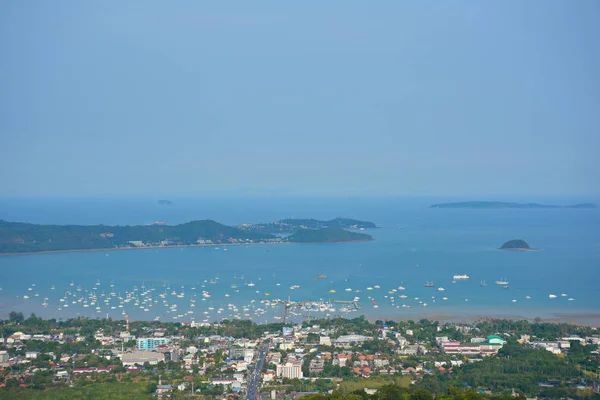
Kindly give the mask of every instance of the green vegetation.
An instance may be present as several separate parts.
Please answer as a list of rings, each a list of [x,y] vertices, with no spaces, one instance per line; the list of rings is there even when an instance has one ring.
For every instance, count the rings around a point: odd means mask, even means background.
[[[447,393],[435,394],[427,390],[412,387],[408,388],[392,384],[390,384],[379,387],[376,393],[372,395],[367,394],[364,390],[357,390],[350,393],[342,393],[336,390],[329,394],[321,393],[313,394],[302,399],[308,400],[432,400],[435,398],[437,400],[472,400],[495,399],[499,400],[518,399],[524,399],[524,397],[513,397],[509,395],[501,396],[493,396],[471,390],[464,391],[453,387],[448,390]]]
[[[324,221],[313,219],[286,219],[272,223],[256,224],[248,224],[240,226],[240,228],[255,232],[276,234],[277,233],[292,233],[300,229],[319,229],[328,228],[351,229],[373,229],[378,227],[374,223],[347,218],[339,217],[328,221]]]
[[[590,203],[584,203],[564,206],[552,205],[546,205],[535,203],[525,203],[503,202],[475,201],[468,202],[460,202],[436,204],[429,206],[432,208],[465,208],[488,209],[508,208],[529,209],[552,208],[583,208],[587,209],[594,208],[598,208],[598,205]]]
[[[246,225],[238,227],[227,226],[211,220],[193,221],[178,225],[155,224],[151,225],[119,226],[95,225],[90,226],[74,225],[43,225],[4,221],[0,219],[0,253],[20,253],[50,251],[85,250],[144,247],[153,246],[173,246],[203,244],[227,244],[281,242],[320,242],[325,243],[364,240],[372,240],[372,236],[346,231],[341,228],[376,227],[373,223],[340,218],[329,221],[305,220],[284,220],[274,224]],[[290,230],[299,232],[286,239],[278,238],[271,234]],[[326,227],[329,223],[333,227]]]
[[[28,388],[14,388],[0,389],[0,398],[7,400],[51,400],[77,400],[81,399],[116,400],[143,399],[151,399],[155,398],[151,394],[155,387],[155,383],[141,382],[118,382],[114,377],[106,382],[96,382],[81,380],[73,387],[68,387],[64,385],[58,386],[43,390],[39,390]]]
[[[525,240],[516,239],[515,240],[511,240],[506,242],[502,245],[500,249],[505,250],[529,250],[531,249],[527,242],[523,241]]]
[[[353,232],[338,228],[324,228],[322,229],[301,229],[287,238],[288,241],[294,243],[330,243],[354,241],[366,241],[373,240],[372,236],[365,234]]]
[[[216,243],[229,243],[231,239],[260,241],[268,239],[275,239],[273,235],[255,233],[224,225],[211,220],[194,221],[174,226],[164,225],[113,226],[99,225],[88,226],[74,225],[42,225],[2,221],[0,219],[0,253],[9,253],[72,250],[105,249],[124,247],[136,247],[136,243],[142,243],[146,245],[158,245],[162,242],[166,245],[185,245],[196,244],[199,239],[210,240]]]

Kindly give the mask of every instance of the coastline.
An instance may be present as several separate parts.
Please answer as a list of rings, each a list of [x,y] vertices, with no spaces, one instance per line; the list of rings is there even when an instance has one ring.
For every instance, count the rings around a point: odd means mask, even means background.
[[[337,242],[282,242],[260,243],[224,243],[202,244],[179,245],[161,246],[128,247],[86,249],[54,250],[31,252],[22,252],[0,253],[0,257],[17,256],[22,256],[51,254],[74,253],[101,252],[108,252],[126,250],[138,250],[161,249],[184,248],[207,247],[249,246],[287,245],[288,245],[331,244],[340,244],[366,242],[374,241],[374,239],[369,239],[365,240],[356,240]]]

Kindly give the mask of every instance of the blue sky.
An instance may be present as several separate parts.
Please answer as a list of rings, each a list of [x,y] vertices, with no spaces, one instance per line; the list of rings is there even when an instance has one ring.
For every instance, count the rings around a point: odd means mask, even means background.
[[[421,195],[486,196],[596,195],[600,194],[600,45],[600,3],[596,1],[407,2],[383,1],[280,2],[116,1],[101,2],[8,0],[0,3],[0,196],[93,196],[247,194],[284,195]]]

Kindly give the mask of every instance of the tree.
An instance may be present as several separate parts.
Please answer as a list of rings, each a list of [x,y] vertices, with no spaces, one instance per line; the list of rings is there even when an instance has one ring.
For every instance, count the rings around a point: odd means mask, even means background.
[[[19,312],[11,311],[9,315],[9,320],[17,324],[23,323],[25,318],[22,312]]]

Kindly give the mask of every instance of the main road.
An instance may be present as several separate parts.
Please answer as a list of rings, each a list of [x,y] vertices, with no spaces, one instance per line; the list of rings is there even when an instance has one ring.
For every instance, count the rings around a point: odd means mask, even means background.
[[[260,381],[262,368],[268,351],[268,344],[265,342],[259,346],[258,351],[258,359],[256,363],[255,367],[251,374],[250,381],[247,392],[246,400],[255,400],[258,393],[258,388]]]

